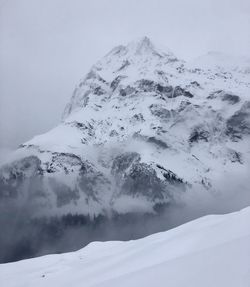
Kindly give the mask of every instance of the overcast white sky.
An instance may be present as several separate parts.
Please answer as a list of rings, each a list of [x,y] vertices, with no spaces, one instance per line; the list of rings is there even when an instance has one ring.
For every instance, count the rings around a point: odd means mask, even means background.
[[[146,35],[156,41],[168,47],[178,56],[187,60],[213,50],[222,51],[233,54],[240,54],[250,56],[250,0],[88,0],[0,0],[0,147],[15,147],[35,135],[46,131],[58,123],[65,105],[69,100],[75,85],[95,62],[117,44],[122,44],[139,37]]]

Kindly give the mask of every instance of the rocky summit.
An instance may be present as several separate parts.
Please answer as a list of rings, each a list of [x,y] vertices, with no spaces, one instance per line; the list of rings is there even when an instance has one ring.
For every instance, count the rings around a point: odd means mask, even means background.
[[[73,213],[93,216],[129,212],[156,213],[159,206],[168,206],[182,193],[194,187],[206,192],[219,191],[218,178],[225,178],[237,171],[246,171],[249,167],[250,137],[250,61],[242,58],[234,58],[213,52],[188,62],[179,59],[166,48],[157,48],[148,37],[116,47],[94,65],[76,87],[71,98],[64,111],[61,123],[47,133],[37,136],[20,146],[2,166],[0,172],[0,197],[2,202],[18,200],[33,207],[34,215],[47,215]]]
[[[53,129],[21,145],[0,168],[0,225],[2,231],[0,237],[0,263],[53,252],[63,252],[77,249],[94,240],[133,239],[173,227],[170,219],[181,213],[182,197],[195,191],[197,195],[209,194],[215,197],[230,186],[222,184],[237,177],[237,189],[249,185],[250,155],[250,60],[240,57],[232,57],[219,53],[211,52],[190,62],[181,61],[167,48],[158,48],[149,38],[145,37],[127,44],[116,47],[94,65],[76,87],[70,101],[64,110],[61,123]],[[177,207],[177,211],[174,216],[171,210]]]

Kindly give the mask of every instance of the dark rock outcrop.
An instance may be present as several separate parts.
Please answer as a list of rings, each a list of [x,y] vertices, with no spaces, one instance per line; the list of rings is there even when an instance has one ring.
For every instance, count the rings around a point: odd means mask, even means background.
[[[226,133],[232,140],[236,141],[240,139],[245,135],[250,135],[250,102],[246,102],[242,105],[241,109],[228,119],[226,123]]]

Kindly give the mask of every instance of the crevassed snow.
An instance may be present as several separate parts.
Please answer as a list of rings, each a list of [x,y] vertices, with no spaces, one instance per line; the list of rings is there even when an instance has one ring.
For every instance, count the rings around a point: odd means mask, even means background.
[[[8,287],[50,287],[55,286],[94,287],[130,287],[134,286],[181,287],[185,286],[200,287],[250,287],[250,206],[238,212],[224,215],[212,215],[201,218],[165,232],[159,233],[137,240],[125,242],[93,242],[81,250],[75,252],[58,255],[52,255],[0,265],[0,278],[1,286]]]

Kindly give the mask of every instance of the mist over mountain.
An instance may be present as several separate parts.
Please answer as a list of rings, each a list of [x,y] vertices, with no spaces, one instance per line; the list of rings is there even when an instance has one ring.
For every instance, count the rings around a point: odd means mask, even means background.
[[[219,286],[236,287],[234,286],[248,287],[250,278],[249,266],[250,258],[250,232],[249,227],[250,211],[248,207],[237,212],[220,215],[211,215],[203,217],[168,231],[154,234],[137,240],[123,241],[93,242],[84,248],[75,252],[49,255],[13,263],[0,265],[0,272],[1,282],[5,287],[34,285],[44,287],[58,285],[62,287],[67,287],[73,283],[75,287],[81,286],[92,287],[107,287],[111,286],[122,287],[138,287],[138,282],[147,287],[155,286],[159,287],[202,286],[206,287]],[[16,280],[18,275],[18,285]]]
[[[76,86],[71,99],[62,114],[62,120],[55,128],[26,142],[4,159],[0,171],[0,210],[3,215],[0,222],[3,232],[0,236],[1,254],[0,261],[11,261],[36,255],[74,250],[93,240],[120,239],[128,239],[137,238],[158,231],[167,229],[210,212],[222,213],[241,208],[250,203],[249,189],[250,159],[250,60],[242,57],[232,57],[213,51],[190,62],[179,59],[167,48],[156,45],[146,36],[124,45],[117,46],[96,63],[87,74]]]

